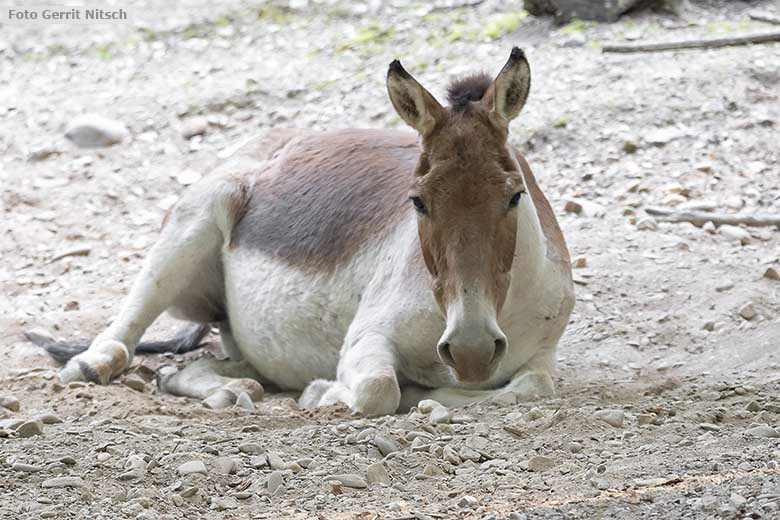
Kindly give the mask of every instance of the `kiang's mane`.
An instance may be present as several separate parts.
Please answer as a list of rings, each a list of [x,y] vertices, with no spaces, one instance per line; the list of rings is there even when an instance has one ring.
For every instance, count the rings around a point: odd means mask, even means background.
[[[469,107],[470,102],[478,101],[482,98],[492,82],[491,78],[488,74],[483,72],[469,75],[459,78],[451,82],[447,88],[447,98],[451,106],[454,111],[461,111]]]

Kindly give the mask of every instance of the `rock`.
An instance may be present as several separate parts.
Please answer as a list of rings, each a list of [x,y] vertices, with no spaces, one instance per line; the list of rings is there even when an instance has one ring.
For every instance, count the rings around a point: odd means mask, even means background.
[[[29,464],[16,462],[16,463],[12,464],[11,468],[13,471],[17,471],[29,473],[32,473],[40,471],[43,469],[42,467]]]
[[[641,230],[645,230],[654,231],[658,229],[658,225],[656,219],[652,217],[648,216],[649,217],[644,217],[638,220],[636,224],[637,229]]]
[[[44,480],[41,485],[44,488],[62,488],[75,487],[80,488],[85,486],[85,482],[83,481],[81,477],[58,477]]]
[[[653,425],[656,420],[656,415],[652,414],[637,414],[637,419],[639,426]]]
[[[28,162],[38,162],[43,161],[55,156],[62,154],[62,150],[50,145],[48,146],[43,146],[34,150],[31,150],[27,158]]]
[[[61,418],[51,413],[47,413],[40,415],[36,418],[46,425],[55,424],[59,424],[65,422]]]
[[[197,116],[182,121],[181,128],[181,134],[186,139],[190,139],[196,136],[204,135],[208,129],[208,121],[205,117]]]
[[[472,509],[478,506],[479,502],[474,496],[464,495],[458,502],[458,506],[465,509]]]
[[[97,455],[96,459],[98,463],[102,463],[107,461],[111,458],[111,454],[103,452],[102,452]]]
[[[518,512],[511,512],[509,516],[509,520],[528,520],[528,516],[524,513]]]
[[[426,399],[419,402],[417,407],[420,412],[424,414],[428,414],[437,407],[442,406],[440,403],[434,400]]]
[[[216,497],[212,499],[211,508],[217,511],[222,511],[236,509],[240,506],[239,505],[236,499],[232,497]]]
[[[234,459],[227,457],[219,457],[214,460],[214,469],[217,474],[228,475],[234,474],[236,471],[238,466],[238,462]]]
[[[449,410],[445,406],[439,405],[433,409],[430,413],[429,417],[429,421],[433,424],[449,424],[451,421],[451,414]]]
[[[32,420],[24,422],[16,428],[16,432],[18,436],[24,438],[31,437],[37,435],[41,435],[43,432],[43,422],[39,420]]]
[[[756,401],[752,401],[746,406],[746,410],[750,412],[756,413],[760,411],[761,411],[762,408],[760,404]]]
[[[749,321],[755,318],[757,314],[752,302],[748,302],[738,309],[738,313],[742,318]]]
[[[588,217],[601,217],[605,215],[606,209],[599,204],[584,199],[574,198],[567,198],[564,207],[564,211]]]
[[[345,487],[358,488],[360,489],[368,487],[366,481],[360,476],[356,474],[336,474],[325,477],[325,481],[338,481],[343,486]]]
[[[710,423],[700,423],[699,426],[702,429],[706,431],[710,431],[715,432],[720,431],[720,427],[714,424]]]
[[[553,468],[557,464],[552,459],[544,456],[535,456],[527,461],[527,466],[529,471],[538,472],[543,472]]]
[[[579,257],[574,258],[572,262],[572,267],[576,269],[588,267],[587,258],[583,256],[579,256]]]
[[[380,484],[385,486],[389,486],[391,482],[389,475],[383,463],[377,462],[370,465],[366,468],[366,479],[369,484]]]
[[[718,228],[719,234],[729,241],[739,242],[740,244],[745,245],[749,243],[751,239],[751,235],[741,227],[723,224]]]
[[[772,267],[768,267],[765,272],[764,271],[763,277],[771,280],[780,280],[780,272],[776,269]]]
[[[444,472],[436,465],[432,463],[428,463],[424,468],[421,474],[425,477],[441,477],[445,476]]]
[[[379,452],[384,456],[400,451],[400,447],[397,442],[393,439],[387,436],[381,435],[377,435],[373,440],[374,445],[378,448]]]
[[[460,457],[457,453],[451,446],[448,445],[444,447],[442,457],[443,455],[444,460],[454,465],[459,465],[462,461]]]
[[[90,148],[107,147],[119,143],[128,138],[129,133],[126,127],[122,122],[104,117],[96,114],[88,114],[75,119],[68,127],[64,136],[80,148]]]
[[[583,47],[586,43],[586,39],[585,35],[581,32],[571,32],[566,34],[560,43],[560,46],[566,48],[574,48]]]
[[[144,380],[137,376],[133,375],[128,375],[123,380],[123,384],[134,390],[142,393],[146,391],[146,384]]]
[[[255,469],[259,469],[268,465],[268,457],[264,453],[260,455],[250,457],[249,465]]]
[[[265,450],[259,444],[253,443],[244,443],[240,445],[239,444],[238,448],[240,452],[252,455],[261,453]]]
[[[240,408],[247,411],[254,412],[256,408],[250,396],[245,392],[240,392],[236,400],[235,405]]]
[[[625,415],[622,410],[599,410],[593,414],[593,418],[604,422],[616,428],[622,428]]]
[[[73,466],[77,464],[76,459],[70,456],[64,456],[59,459],[61,463],[66,464],[64,465]]]
[[[628,154],[632,154],[636,152],[639,148],[637,143],[632,139],[625,139],[622,148],[624,152]]]
[[[287,469],[288,464],[281,458],[281,456],[274,452],[268,452],[267,457],[268,463],[272,470],[282,470]]]
[[[20,409],[20,402],[16,397],[9,395],[6,396],[0,396],[0,406],[5,408],[14,412],[18,412]]]
[[[733,505],[735,508],[740,509],[745,506],[747,502],[746,498],[736,493],[732,493],[730,496],[730,501]]]
[[[284,482],[283,475],[281,471],[273,471],[268,477],[266,484],[267,489],[270,494],[274,494],[279,488],[283,486]]]
[[[170,496],[171,500],[176,507],[180,507],[184,504],[184,500],[181,495],[177,494],[179,493],[175,493]]]
[[[731,290],[735,285],[732,279],[723,279],[715,288],[717,292],[725,292]]]
[[[184,463],[180,465],[177,469],[178,474],[181,476],[186,476],[192,474],[207,474],[207,470],[205,465],[202,460],[193,460]]]
[[[678,129],[673,127],[669,127],[665,128],[655,129],[646,133],[644,137],[646,142],[652,145],[661,147],[674,140],[684,137],[684,133]]]
[[[777,430],[767,425],[758,425],[747,430],[746,432],[748,435],[760,437],[771,438],[779,438],[780,434]]]

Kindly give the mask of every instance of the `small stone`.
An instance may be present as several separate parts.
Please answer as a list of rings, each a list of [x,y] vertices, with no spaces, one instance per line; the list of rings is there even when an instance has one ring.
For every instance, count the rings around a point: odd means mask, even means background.
[[[762,409],[760,404],[756,401],[752,401],[746,406],[746,410],[755,413],[759,412]]]
[[[583,450],[584,446],[580,443],[578,442],[572,441],[568,443],[568,448],[570,452],[574,454],[579,453]]]
[[[107,461],[111,458],[111,454],[104,452],[100,452],[96,457],[96,459],[98,463],[102,463]]]
[[[636,226],[638,230],[649,231],[654,231],[658,229],[658,225],[656,219],[652,217],[648,216],[642,218],[637,221]]]
[[[32,473],[40,471],[43,469],[42,467],[24,463],[13,463],[11,468],[13,471],[17,471],[29,473]]]
[[[588,266],[587,259],[587,258],[583,256],[580,256],[573,259],[572,263],[572,267],[576,269],[582,268],[586,268]]]
[[[547,457],[543,456],[535,456],[528,460],[527,464],[528,470],[535,472],[543,472],[553,468],[556,464],[553,460]]]
[[[256,410],[254,403],[249,395],[245,392],[240,392],[237,398],[236,402],[236,406],[244,410],[252,412]]]
[[[449,424],[451,421],[451,414],[448,408],[444,406],[440,405],[433,409],[430,413],[429,417],[429,421],[433,424]]]
[[[751,301],[739,308],[738,313],[742,318],[749,321],[755,318],[757,314],[754,306]]]
[[[61,418],[51,413],[47,413],[40,415],[36,418],[46,425],[59,424],[65,422]]]
[[[442,457],[443,455],[444,460],[454,465],[459,465],[462,461],[460,457],[457,453],[451,446],[448,445],[444,447]]]
[[[458,506],[465,509],[472,509],[477,507],[479,503],[475,497],[467,495],[464,495],[458,502]]]
[[[737,226],[723,224],[718,229],[721,236],[730,241],[738,242],[744,245],[750,242],[751,238],[750,234],[742,228]]]
[[[196,136],[204,135],[208,129],[208,121],[205,117],[197,116],[182,121],[181,128],[181,134],[186,139],[190,139]]]
[[[393,439],[387,436],[381,435],[377,435],[373,441],[374,445],[378,448],[379,452],[384,456],[400,451],[400,447],[397,442]]]
[[[599,410],[593,414],[593,418],[604,422],[616,428],[622,428],[625,415],[622,410]]]
[[[342,486],[346,487],[357,488],[366,488],[367,484],[365,480],[360,476],[356,474],[335,474],[326,477],[325,480],[328,481],[334,480],[340,482]]]
[[[635,153],[638,149],[638,145],[635,141],[627,139],[626,139],[623,144],[622,148],[625,153],[631,154]]]
[[[259,469],[268,465],[268,458],[266,454],[259,455],[250,457],[249,464],[253,469]]]
[[[274,470],[282,470],[287,469],[287,464],[281,457],[281,456],[274,452],[268,452],[267,457],[269,466]]]
[[[133,375],[129,375],[124,378],[123,383],[130,388],[134,390],[142,393],[146,391],[146,384],[144,380],[137,376]]]
[[[217,474],[230,475],[235,473],[238,465],[236,460],[228,457],[219,457],[214,460],[214,469]]]
[[[731,290],[735,285],[732,279],[723,279],[715,288],[717,292],[725,292]]]
[[[33,420],[31,421],[27,421],[23,423],[16,428],[16,432],[19,437],[26,438],[31,437],[37,435],[41,435],[43,432],[43,422],[39,420]]]
[[[242,453],[250,454],[250,455],[263,453],[264,449],[259,444],[253,443],[245,443],[238,446],[239,451]]]
[[[126,127],[122,122],[94,114],[89,114],[75,119],[69,126],[65,133],[65,137],[79,147],[84,148],[90,148],[107,147],[122,142],[130,135]]]
[[[656,420],[656,415],[652,414],[637,414],[637,419],[639,426],[654,425]]]
[[[773,428],[769,426],[765,425],[760,425],[754,427],[747,430],[746,433],[753,436],[771,438],[776,438],[780,437],[780,433]]]
[[[421,474],[426,477],[442,477],[446,474],[436,465],[432,463],[428,463],[424,468]]]
[[[370,465],[366,468],[366,479],[369,484],[380,484],[385,486],[389,486],[391,482],[389,475],[383,463],[377,462]]]
[[[85,484],[81,477],[56,477],[43,481],[41,485],[44,488],[58,488],[77,487],[79,488],[84,487]]]
[[[60,462],[66,465],[71,466],[76,465],[77,461],[73,457],[69,456],[65,456],[61,458],[60,457]]]
[[[583,199],[570,198],[565,201],[564,211],[588,217],[601,217],[605,215],[606,209],[601,205],[594,202]]]
[[[509,516],[509,520],[528,520],[528,516],[524,513],[516,512],[512,512]]]
[[[730,501],[734,506],[735,508],[740,509],[745,506],[747,502],[746,498],[736,493],[732,493],[730,496]]]
[[[425,414],[429,414],[433,409],[442,405],[438,402],[434,400],[426,399],[419,402],[417,407],[420,412]]]
[[[574,48],[583,47],[586,43],[586,36],[581,32],[567,32],[564,36],[560,43],[560,46],[566,48]]]
[[[175,493],[170,496],[171,500],[176,507],[180,507],[184,504],[184,500],[181,495]]]
[[[205,465],[202,460],[193,460],[184,463],[180,465],[177,469],[178,474],[181,476],[186,476],[192,474],[207,474],[207,470]]]
[[[768,267],[765,272],[764,271],[763,277],[771,280],[780,280],[780,272],[776,269],[772,267]]]
[[[5,408],[14,412],[18,412],[20,409],[20,402],[16,397],[8,395],[9,396],[0,396],[0,406]]]
[[[268,477],[266,484],[267,489],[270,494],[274,494],[284,483],[283,475],[281,471],[273,471]]]
[[[714,424],[710,423],[701,423],[700,422],[699,427],[704,430],[707,431],[715,432],[720,431],[720,427]]]
[[[239,505],[236,499],[232,497],[216,497],[212,499],[211,508],[217,511],[222,511],[236,509],[240,506]]]
[[[655,129],[645,133],[644,138],[646,142],[655,146],[663,146],[672,141],[680,138],[684,136],[684,133],[678,129],[673,127],[663,128]]]

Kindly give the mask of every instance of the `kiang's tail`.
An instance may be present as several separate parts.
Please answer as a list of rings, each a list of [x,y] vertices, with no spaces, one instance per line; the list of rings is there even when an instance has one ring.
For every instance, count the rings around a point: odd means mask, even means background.
[[[173,338],[167,340],[142,342],[138,345],[135,352],[143,354],[164,353],[181,354],[195,350],[203,346],[203,340],[210,330],[210,325],[198,323],[188,323],[175,334]],[[59,363],[64,364],[73,357],[87,350],[92,341],[91,339],[79,339],[67,341],[56,340],[45,332],[33,330],[24,333],[26,339],[47,351],[52,358]]]

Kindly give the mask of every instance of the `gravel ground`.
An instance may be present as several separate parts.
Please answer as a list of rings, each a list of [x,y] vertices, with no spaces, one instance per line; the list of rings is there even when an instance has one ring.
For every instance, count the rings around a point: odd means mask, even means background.
[[[62,26],[2,27],[0,45],[0,369],[0,518],[315,519],[780,518],[780,280],[780,239],[775,227],[730,228],[661,222],[646,215],[646,207],[709,207],[724,213],[780,213],[780,44],[633,55],[601,54],[606,41],[657,41],[761,32],[773,27],[748,18],[749,9],[780,10],[778,1],[690,1],[679,14],[642,10],[609,25],[576,22],[562,27],[518,13],[518,2],[487,0],[478,4],[347,2],[167,2],[125,2],[137,14],[131,24],[82,28]],[[557,398],[530,403],[501,400],[449,411],[450,422],[433,424],[427,405],[408,414],[369,420],[351,417],[345,409],[299,410],[292,395],[270,394],[254,410],[209,411],[193,400],[156,393],[154,370],[218,352],[217,345],[191,355],[139,357],[128,376],[107,386],[57,383],[55,364],[22,339],[22,331],[40,327],[62,337],[93,336],[111,320],[156,235],[162,215],[185,186],[208,172],[235,143],[272,127],[400,127],[383,87],[387,64],[396,57],[440,98],[447,80],[477,68],[497,72],[514,43],[526,48],[534,77],[529,103],[512,129],[512,139],[525,153],[557,211],[575,261],[578,305],[560,348]],[[125,124],[128,133],[118,145],[97,149],[78,148],[64,136],[88,112]],[[177,325],[166,317],[149,334],[165,338]]]

